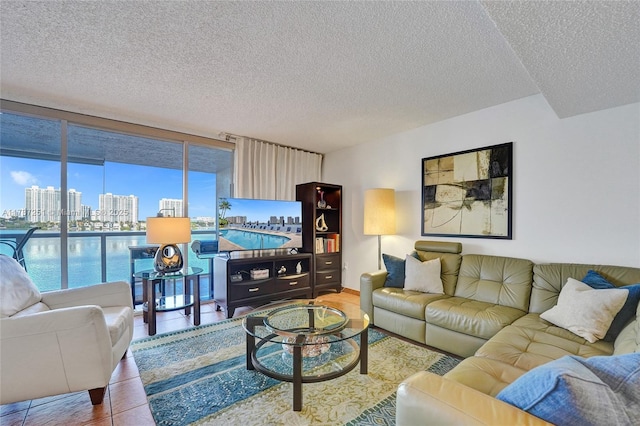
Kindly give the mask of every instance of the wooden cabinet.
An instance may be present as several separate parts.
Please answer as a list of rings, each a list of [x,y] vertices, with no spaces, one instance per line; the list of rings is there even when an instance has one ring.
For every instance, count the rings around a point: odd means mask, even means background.
[[[313,297],[317,297],[320,292],[334,290],[338,292],[342,290],[342,227],[342,186],[317,182],[296,185],[296,199],[302,202],[303,218],[303,247],[301,251],[312,254],[313,280],[312,284],[313,290]]]
[[[267,255],[254,257],[253,252],[246,254],[241,252],[231,257],[217,256],[214,261],[215,278],[214,283],[214,292],[217,308],[225,310],[227,318],[231,318],[236,308],[242,306],[251,306],[276,300],[296,298],[312,298],[312,256],[306,253],[275,255]]]

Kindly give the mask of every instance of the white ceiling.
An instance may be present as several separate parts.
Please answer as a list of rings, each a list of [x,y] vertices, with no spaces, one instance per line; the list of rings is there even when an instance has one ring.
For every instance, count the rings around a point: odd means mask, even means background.
[[[640,101],[640,1],[538,2],[516,1],[330,2],[122,1],[0,1],[0,92],[1,98],[217,138],[220,132],[243,135],[324,153],[541,92],[560,118]]]

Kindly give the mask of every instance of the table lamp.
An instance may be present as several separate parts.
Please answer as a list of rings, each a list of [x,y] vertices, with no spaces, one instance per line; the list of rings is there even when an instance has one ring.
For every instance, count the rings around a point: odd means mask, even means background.
[[[184,264],[182,254],[177,244],[188,243],[191,241],[191,229],[190,218],[186,217],[147,217],[146,241],[150,244],[160,244],[160,248],[157,251],[154,260],[154,268],[157,273],[162,275],[179,271],[182,269]]]
[[[395,193],[393,189],[381,188],[370,189],[365,191],[364,204],[364,235],[378,235],[378,269],[381,269],[381,235],[395,234],[396,230],[395,199]]]

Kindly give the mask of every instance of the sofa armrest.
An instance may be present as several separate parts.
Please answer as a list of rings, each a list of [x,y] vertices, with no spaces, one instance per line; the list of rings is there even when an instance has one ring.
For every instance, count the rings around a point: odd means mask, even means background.
[[[399,385],[397,394],[396,422],[397,426],[422,424],[457,425],[551,425],[543,420],[502,401],[452,380],[427,372],[420,372],[411,376]]]
[[[114,368],[111,340],[102,309],[94,305],[48,311],[12,318],[4,318],[0,320],[0,374],[2,378],[0,385],[0,400],[2,404],[45,396],[103,387],[107,385]]]
[[[47,292],[42,293],[42,302],[46,304],[50,309],[55,309],[87,305],[97,305],[102,307],[119,306],[133,306],[130,284],[124,281],[113,282],[100,284],[77,288]]]
[[[372,324],[374,323],[373,308],[372,294],[375,289],[383,287],[385,281],[387,276],[387,271],[383,270],[378,270],[378,271],[367,273],[363,273],[360,278],[360,305],[362,310],[368,314]]]

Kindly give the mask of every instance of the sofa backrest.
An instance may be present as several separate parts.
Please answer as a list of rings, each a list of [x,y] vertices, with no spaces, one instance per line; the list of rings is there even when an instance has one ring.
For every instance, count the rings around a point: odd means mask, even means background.
[[[462,244],[453,242],[443,242],[420,240],[415,243],[414,247],[421,261],[431,260],[437,258],[441,258],[441,276],[445,294],[452,296],[454,294],[462,257],[460,254],[462,250]]]
[[[533,264],[530,260],[516,258],[468,254],[463,256],[454,295],[460,297],[516,308],[526,312],[529,307],[529,300],[532,286]]]
[[[562,288],[566,283],[568,278],[573,278],[577,280],[582,280],[589,270],[594,270],[616,286],[622,286],[640,282],[640,268],[625,267],[621,266],[577,264],[565,263],[552,263],[550,264],[536,264],[534,267],[533,286],[529,311],[533,313],[541,313],[546,311],[556,305],[559,294]]]

